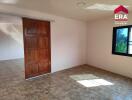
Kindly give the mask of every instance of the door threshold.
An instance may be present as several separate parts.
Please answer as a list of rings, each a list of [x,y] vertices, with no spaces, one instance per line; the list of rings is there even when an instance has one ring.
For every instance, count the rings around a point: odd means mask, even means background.
[[[47,75],[51,74],[52,73],[47,73],[45,74],[44,74],[32,77],[31,78],[27,78],[26,80],[30,80],[34,79]]]

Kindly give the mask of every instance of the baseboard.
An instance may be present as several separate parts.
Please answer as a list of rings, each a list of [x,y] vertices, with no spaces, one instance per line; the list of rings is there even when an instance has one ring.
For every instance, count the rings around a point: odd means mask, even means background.
[[[88,64],[84,64],[87,66],[95,68],[103,71],[117,75],[125,78],[132,79],[132,78],[118,73],[113,72],[109,70],[104,69],[100,67],[95,66]]]
[[[81,65],[76,65],[69,68],[67,68],[56,71],[50,72],[53,73],[54,73],[66,70],[71,69],[77,67],[83,66],[87,66],[87,64],[79,64]]]
[[[4,59],[0,60],[0,62],[7,61],[19,60],[25,59],[23,58],[14,58],[12,59]]]

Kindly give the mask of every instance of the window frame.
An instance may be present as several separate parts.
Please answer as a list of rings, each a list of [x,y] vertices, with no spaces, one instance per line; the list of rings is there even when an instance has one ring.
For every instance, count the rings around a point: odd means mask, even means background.
[[[129,42],[130,34],[132,27],[132,25],[126,25],[128,26],[123,26],[113,27],[113,34],[112,47],[112,54],[117,55],[127,56],[132,57],[132,54],[129,54],[128,52],[129,52],[128,48],[129,50]],[[128,28],[128,33],[127,42],[127,53],[125,53],[116,52],[115,50],[116,46],[116,39],[117,35],[116,37],[117,34],[116,33],[117,29],[122,29],[123,28]]]

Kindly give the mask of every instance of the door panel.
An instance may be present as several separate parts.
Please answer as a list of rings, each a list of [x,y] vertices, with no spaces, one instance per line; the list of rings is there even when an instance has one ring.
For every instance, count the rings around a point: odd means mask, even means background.
[[[37,62],[35,63],[36,62],[28,64],[26,66],[27,70],[26,68],[26,73],[28,73],[28,78],[31,77],[37,76],[39,71]]]
[[[48,37],[46,37],[42,36],[44,37],[39,37],[38,42],[39,45],[38,45],[40,49],[48,49]]]
[[[30,49],[31,48],[37,48],[38,44],[37,46],[38,39],[37,41],[37,37],[32,37],[32,40],[30,36],[27,36],[25,39],[25,44],[26,48]]]
[[[36,49],[26,49],[25,52],[25,57],[26,63],[37,62],[38,60],[38,50]]]
[[[24,40],[24,44],[25,60],[25,78],[28,78],[36,76],[47,73],[51,72],[51,68],[50,61],[51,63],[50,42],[50,22],[44,21],[36,20],[25,18],[23,18],[23,24]]]
[[[41,61],[43,62],[39,62],[39,72],[42,73],[46,71],[47,70],[49,70],[48,67],[49,64],[48,61]]]
[[[39,49],[39,52],[38,53],[40,61],[45,60],[47,60],[49,55],[48,54],[48,50],[44,49]]]
[[[41,21],[39,21],[38,26],[39,27],[38,32],[40,35],[45,35],[43,36],[48,35],[49,35],[50,30],[49,29],[49,24],[48,23],[44,23]],[[43,26],[45,27],[40,27]]]

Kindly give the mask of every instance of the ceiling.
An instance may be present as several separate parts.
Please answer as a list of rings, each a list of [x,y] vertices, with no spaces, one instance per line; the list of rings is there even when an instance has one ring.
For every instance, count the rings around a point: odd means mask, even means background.
[[[132,1],[130,0],[1,0],[0,2],[6,4],[22,8],[31,9],[29,10],[34,10],[51,14],[62,16],[70,18],[78,19],[79,20],[88,21],[100,18],[107,16],[109,16],[113,14],[113,11],[101,10],[85,9],[84,8],[84,7],[88,7],[98,3],[98,4],[102,4],[117,5],[124,5],[129,6],[129,12],[131,9]],[[12,1],[12,5],[11,3]],[[2,2],[3,1],[5,2]]]

